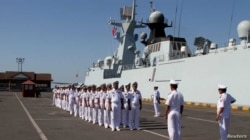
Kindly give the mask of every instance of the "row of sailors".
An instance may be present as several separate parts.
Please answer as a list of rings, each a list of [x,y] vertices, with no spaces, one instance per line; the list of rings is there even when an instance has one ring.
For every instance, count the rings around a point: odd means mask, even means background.
[[[100,126],[104,126],[106,128],[111,128],[111,131],[116,131],[114,130],[120,131],[120,124],[122,124],[124,128],[129,127],[130,130],[139,130],[139,119],[140,111],[142,107],[142,103],[141,101],[142,97],[140,91],[136,89],[138,85],[136,81],[132,85],[132,91],[131,88],[131,83],[126,84],[124,90],[124,86],[118,87],[120,82],[116,81],[112,84],[114,85],[108,84],[109,85],[103,84],[97,88],[96,85],[87,86],[79,87],[81,86],[76,87],[72,85],[65,87],[60,87],[62,88],[56,87],[53,91],[53,104],[58,107],[70,112],[70,115],[78,116],[84,120],[90,122],[94,124],[98,123]]]

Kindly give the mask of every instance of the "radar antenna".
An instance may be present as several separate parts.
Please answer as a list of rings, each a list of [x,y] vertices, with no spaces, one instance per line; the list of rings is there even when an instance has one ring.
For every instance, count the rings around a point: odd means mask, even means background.
[[[153,3],[153,1],[151,0],[150,3],[150,8],[152,14],[154,11],[155,11]]]

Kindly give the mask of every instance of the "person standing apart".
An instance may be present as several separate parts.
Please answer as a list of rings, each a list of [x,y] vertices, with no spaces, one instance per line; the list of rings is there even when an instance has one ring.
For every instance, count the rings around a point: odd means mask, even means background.
[[[230,120],[231,104],[235,102],[236,102],[235,98],[233,97],[228,93],[226,93],[227,89],[227,86],[223,85],[218,85],[218,92],[220,95],[220,96],[217,103],[217,111],[216,120],[219,124],[219,128],[221,140],[227,140],[227,138],[229,127]]]
[[[171,91],[166,100],[165,119],[167,120],[168,126],[169,139],[172,140],[181,140],[181,116],[183,111],[184,105],[184,99],[183,94],[177,91],[178,85],[178,83],[174,80],[170,80],[170,87]]]
[[[153,97],[154,109],[155,113],[154,117],[159,117],[160,115],[159,107],[160,101],[160,92],[158,90],[158,86],[154,86],[154,93]]]
[[[133,129],[139,130],[140,115],[140,111],[142,108],[142,100],[141,102],[142,97],[140,92],[137,88],[138,86],[137,82],[135,82],[131,85],[133,86],[133,91],[132,91],[130,99],[131,99],[131,108],[129,118],[129,126],[130,130],[135,130]]]

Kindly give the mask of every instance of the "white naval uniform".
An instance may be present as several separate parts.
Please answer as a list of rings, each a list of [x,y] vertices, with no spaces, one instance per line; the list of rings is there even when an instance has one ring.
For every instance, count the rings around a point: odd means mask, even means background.
[[[131,91],[125,91],[127,92],[123,92],[123,97],[124,101],[123,99],[124,107],[124,109],[122,109],[122,123],[124,128],[128,126],[129,126],[129,109],[128,100],[132,100],[130,99],[131,97]]]
[[[111,95],[110,91],[106,91],[108,92],[104,93],[105,95],[104,94],[105,98],[104,96],[105,100],[105,104],[104,115],[104,124],[105,128],[108,128],[110,125],[110,113],[111,111],[109,109],[109,100],[111,100],[111,98],[110,93]]]
[[[63,98],[64,92],[62,87],[60,90],[60,103],[59,107],[62,108],[63,108]]]
[[[227,137],[229,128],[230,118],[231,106],[231,102],[236,100],[229,94],[227,93],[222,93],[219,98],[217,104],[217,116],[221,107],[222,108],[223,107],[224,109],[222,113],[218,122],[219,123],[219,127],[221,140],[227,140]]]
[[[76,90],[75,94],[74,95],[75,100],[74,105],[74,115],[76,118],[79,114],[79,99],[78,94],[79,96],[79,91]]]
[[[91,122],[92,120],[92,115],[93,101],[92,92],[90,91],[86,94],[88,94],[88,105],[89,103],[88,108],[88,121]]]
[[[75,98],[75,93],[76,91],[72,89],[69,91],[69,107],[70,115],[73,115],[74,110]]]
[[[55,99],[56,94],[56,90],[58,89],[54,88],[52,92],[53,92],[53,94],[52,105],[55,105],[55,101],[56,97]]]
[[[67,99],[66,96],[66,89],[63,89],[62,93],[63,92],[62,105],[62,109],[65,110],[66,110]]]
[[[160,116],[159,105],[159,103],[157,99],[160,98],[160,92],[157,90],[155,90],[153,97],[154,95],[153,99],[154,97],[153,101],[154,105],[155,116]]]
[[[168,114],[168,118],[167,123],[168,121],[168,127],[169,139],[172,140],[181,140],[181,115],[180,110],[181,112],[181,106],[184,105],[184,100],[183,95],[175,90],[168,95],[168,96],[166,100],[166,105],[170,106],[170,108]]]
[[[90,121],[91,120],[90,116],[92,116],[88,113],[90,113],[90,106],[89,102],[90,98],[90,94],[88,90],[85,94],[86,105],[87,105],[85,108],[85,121]]]
[[[82,108],[81,111],[81,117],[84,121],[85,117],[85,113],[86,109],[85,111],[86,105],[86,96],[85,98],[86,93],[82,90],[82,94],[80,95],[81,101],[82,106],[80,107]]]
[[[99,95],[97,91],[96,91],[92,93],[93,95],[93,102],[94,100],[93,105],[94,105],[93,108],[93,113],[92,111],[93,115],[92,113],[93,119],[93,124],[97,123],[98,119],[98,111],[99,105],[98,100],[100,99]]]
[[[111,109],[112,107],[111,114],[111,127],[112,129],[116,129],[119,130],[119,128],[121,120],[121,104],[122,94],[120,90],[118,89],[115,90],[114,88],[111,94],[110,93],[111,97]]]
[[[70,111],[69,99],[69,95],[70,89],[68,87],[65,91],[66,99],[66,103],[65,107],[67,111]]]
[[[103,101],[105,97],[105,93],[102,91],[101,91],[97,94],[99,94],[99,100],[100,98],[99,102],[100,100],[100,106],[98,110],[98,120],[99,126],[102,126],[104,123],[104,102]]]
[[[135,91],[132,92],[130,98],[131,96],[131,109],[129,113],[129,126],[130,130],[135,129],[139,129],[140,112],[140,102],[139,102],[142,98],[141,94],[139,90]]]
[[[81,98],[82,90],[78,90],[77,97],[78,102],[77,100],[78,104],[77,102],[78,109],[77,107],[78,115],[77,116],[81,118],[82,114],[82,103]]]

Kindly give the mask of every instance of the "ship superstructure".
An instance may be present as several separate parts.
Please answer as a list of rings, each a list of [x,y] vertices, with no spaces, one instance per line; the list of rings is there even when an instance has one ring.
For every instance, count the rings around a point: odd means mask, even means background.
[[[113,56],[108,56],[103,60],[98,60],[96,64],[86,73],[85,82],[86,85],[108,83],[119,80],[121,84],[137,81],[139,84],[139,89],[141,90],[143,98],[151,98],[153,91],[153,86],[157,85],[162,94],[162,97],[166,97],[169,91],[169,81],[172,79],[179,81],[180,85],[179,90],[183,92],[186,101],[192,101],[206,103],[215,103],[218,97],[216,87],[217,84],[223,83],[229,86],[229,90],[237,100],[237,104],[250,106],[248,99],[250,98],[250,94],[247,93],[250,89],[248,78],[250,77],[250,20],[245,20],[239,23],[238,28],[239,37],[242,41],[237,45],[235,39],[230,39],[227,46],[221,48],[211,41],[203,37],[199,37],[195,38],[194,45],[197,47],[193,55],[184,37],[175,37],[171,35],[166,35],[165,28],[172,27],[172,24],[168,24],[164,16],[161,12],[153,10],[149,17],[149,21],[137,23],[135,20],[136,0],[133,0],[133,7],[124,7],[120,10],[122,22],[116,22],[110,18],[109,24],[116,27],[120,28],[121,33],[117,31],[116,35],[119,45]],[[140,36],[134,33],[134,29],[147,27],[151,30],[149,36],[145,33],[140,34],[141,43],[145,46],[141,55],[140,52],[136,47],[136,42]]]

